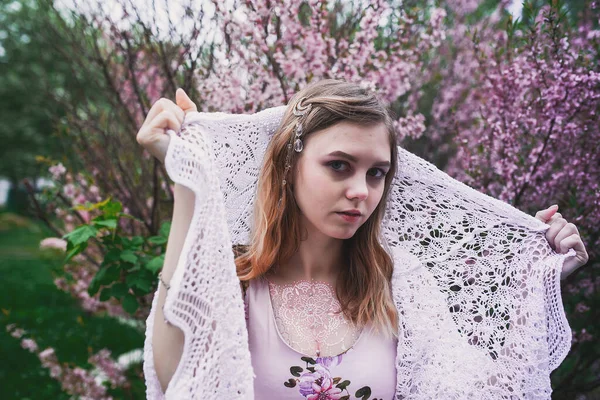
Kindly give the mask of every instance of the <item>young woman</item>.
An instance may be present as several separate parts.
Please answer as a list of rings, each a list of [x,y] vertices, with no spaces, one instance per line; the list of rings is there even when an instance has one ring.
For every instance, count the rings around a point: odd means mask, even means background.
[[[331,80],[324,80],[311,85],[297,93],[289,102],[280,125],[268,144],[258,180],[250,245],[238,250],[235,262],[245,304],[249,346],[254,372],[254,397],[258,399],[319,399],[362,398],[391,399],[395,395],[399,314],[393,300],[391,284],[394,262],[382,241],[381,225],[391,184],[397,170],[398,149],[392,120],[384,104],[371,93],[354,84]],[[196,111],[196,105],[179,89],[176,104],[162,99],[154,105],[137,137],[139,143],[163,163],[170,141],[164,130],[178,131],[186,114]],[[184,348],[185,334],[166,320],[162,312],[167,290],[159,290],[152,334],[153,365],[162,391],[166,390],[178,367]],[[169,289],[194,210],[194,193],[183,185],[176,184],[174,214],[161,280],[164,289]],[[565,229],[558,237],[562,239],[569,233]],[[556,239],[558,232],[551,232],[552,240]]]

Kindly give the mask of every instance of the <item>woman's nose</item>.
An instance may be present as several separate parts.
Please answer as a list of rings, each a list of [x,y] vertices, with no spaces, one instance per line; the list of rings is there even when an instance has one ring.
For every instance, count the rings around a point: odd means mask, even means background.
[[[362,178],[355,178],[350,181],[349,186],[347,190],[347,198],[351,200],[354,199],[362,200],[366,200],[368,196],[368,186],[366,180]]]

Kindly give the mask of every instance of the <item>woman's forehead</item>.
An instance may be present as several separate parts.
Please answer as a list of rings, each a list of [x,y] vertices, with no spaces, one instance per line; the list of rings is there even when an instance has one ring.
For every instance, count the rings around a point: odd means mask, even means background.
[[[383,161],[389,161],[391,149],[387,126],[383,123],[371,125],[359,125],[346,122],[342,122],[323,130],[312,133],[307,138],[309,143],[305,143],[307,150],[319,156],[332,154],[338,156],[346,154],[357,160],[350,160],[358,162],[358,159],[364,158],[375,159]]]

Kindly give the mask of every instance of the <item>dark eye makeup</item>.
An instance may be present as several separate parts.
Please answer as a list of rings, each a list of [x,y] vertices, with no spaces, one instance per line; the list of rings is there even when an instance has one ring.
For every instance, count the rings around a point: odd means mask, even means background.
[[[327,163],[327,164],[330,168],[339,173],[343,172],[347,172],[347,169],[342,169],[338,166],[345,166],[348,168],[350,167],[348,163],[346,161],[338,160],[334,160]],[[377,179],[383,179],[386,175],[387,173],[388,172],[380,168],[373,168],[368,171],[375,171],[375,175],[370,174],[370,177],[371,176]]]

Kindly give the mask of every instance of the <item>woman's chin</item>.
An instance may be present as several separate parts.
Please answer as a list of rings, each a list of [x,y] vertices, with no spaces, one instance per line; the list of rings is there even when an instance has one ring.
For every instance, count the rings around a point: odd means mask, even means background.
[[[348,229],[339,229],[332,232],[331,231],[329,236],[333,238],[338,239],[344,240],[352,238],[356,232],[356,229],[350,229],[346,228]]]

